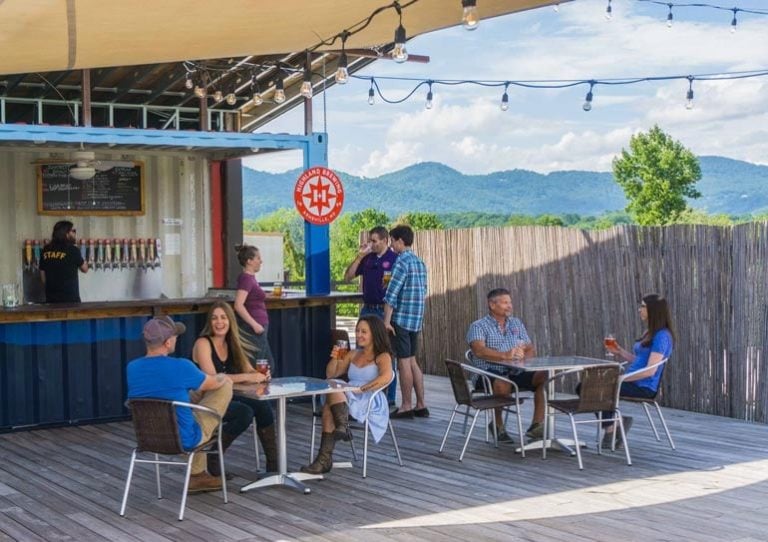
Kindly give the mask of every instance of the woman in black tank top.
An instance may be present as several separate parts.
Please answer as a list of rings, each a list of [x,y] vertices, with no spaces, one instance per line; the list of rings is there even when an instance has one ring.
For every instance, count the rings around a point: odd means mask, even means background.
[[[234,311],[226,302],[216,301],[208,312],[205,326],[193,347],[193,359],[202,371],[208,374],[226,373],[234,383],[262,383],[272,377],[269,372],[265,375],[256,371],[248,361],[248,353],[255,351],[255,347],[241,337],[235,319]],[[225,449],[229,447],[239,434],[246,430],[255,417],[258,435],[266,457],[266,470],[274,473],[277,469],[277,455],[274,424],[274,416],[269,402],[261,401],[238,395],[236,391],[224,416],[228,431],[222,435],[222,444]],[[216,454],[208,454],[208,470],[211,475],[220,476],[219,461]]]

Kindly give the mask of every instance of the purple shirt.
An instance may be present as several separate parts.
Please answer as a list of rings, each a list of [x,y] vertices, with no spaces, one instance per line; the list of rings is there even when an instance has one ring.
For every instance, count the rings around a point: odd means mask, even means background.
[[[243,272],[238,276],[237,285],[237,290],[245,290],[248,294],[244,302],[244,307],[252,318],[262,326],[266,326],[269,321],[265,303],[266,295],[256,279],[254,275]]]
[[[361,261],[356,271],[356,276],[362,275],[363,300],[365,304],[380,305],[384,304],[384,298],[386,291],[383,282],[384,271],[391,272],[397,259],[397,255],[391,248],[387,248],[384,254],[380,257],[375,253],[371,253],[365,256]]]

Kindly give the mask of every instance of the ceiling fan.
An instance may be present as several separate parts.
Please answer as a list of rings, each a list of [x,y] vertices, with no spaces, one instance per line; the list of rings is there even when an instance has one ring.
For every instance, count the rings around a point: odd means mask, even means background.
[[[38,159],[31,163],[36,164],[50,164],[55,163],[68,164],[75,163],[69,170],[69,176],[78,180],[87,180],[91,179],[95,176],[97,171],[106,171],[115,167],[132,167],[134,162],[128,161],[115,161],[97,160],[94,152],[85,150],[81,143],[80,149],[71,153],[70,158]]]

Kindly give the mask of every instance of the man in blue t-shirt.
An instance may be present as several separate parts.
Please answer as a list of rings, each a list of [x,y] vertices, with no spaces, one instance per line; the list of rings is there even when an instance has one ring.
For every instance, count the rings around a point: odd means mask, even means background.
[[[143,328],[143,337],[146,348],[146,355],[130,362],[127,367],[128,398],[151,398],[190,402],[190,390],[203,394],[196,403],[213,409],[223,416],[232,398],[232,381],[224,374],[208,375],[203,372],[189,359],[170,357],[176,347],[177,337],[186,331],[184,324],[174,321],[168,316],[150,319]],[[201,411],[194,411],[187,407],[177,407],[177,419],[181,441],[184,448],[190,450],[210,439],[219,422],[211,415]],[[196,454],[193,460],[188,493],[196,493],[221,489],[222,485],[219,477],[212,476],[206,472],[206,454]]]

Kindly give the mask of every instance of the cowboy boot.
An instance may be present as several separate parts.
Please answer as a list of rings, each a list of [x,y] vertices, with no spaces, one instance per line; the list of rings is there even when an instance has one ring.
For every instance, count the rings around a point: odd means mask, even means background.
[[[268,427],[258,428],[257,432],[266,460],[266,472],[277,472],[278,468],[278,463],[276,437],[274,423]]]
[[[348,441],[352,440],[352,435],[349,428],[349,410],[346,402],[340,402],[330,406],[331,411],[335,425],[335,429],[333,433],[333,439],[338,440]]]
[[[310,465],[301,467],[301,472],[312,474],[323,474],[328,472],[331,470],[333,463],[332,453],[335,445],[334,435],[331,433],[323,432],[321,440],[320,449],[314,462]]]
[[[207,470],[213,477],[221,477],[221,472],[218,453],[207,454]],[[223,450],[226,451],[238,436],[226,433],[222,433],[221,437]],[[226,473],[226,479],[229,480],[233,479],[233,475]]]

